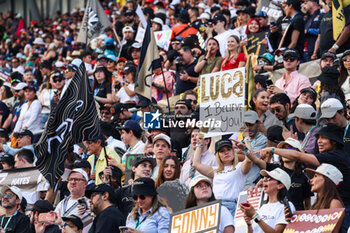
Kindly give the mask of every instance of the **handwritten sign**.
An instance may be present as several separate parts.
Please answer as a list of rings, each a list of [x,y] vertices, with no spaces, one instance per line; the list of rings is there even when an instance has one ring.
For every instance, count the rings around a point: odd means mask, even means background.
[[[265,53],[266,51],[266,46],[265,44],[261,44],[262,40],[265,39],[265,33],[263,32],[259,33],[257,33],[248,35],[247,38],[247,47],[246,45],[248,55],[252,54],[261,55]]]
[[[221,127],[209,127],[208,131],[207,133],[211,136],[220,135],[238,132],[243,123],[244,100],[245,68],[239,68],[235,69],[202,75],[200,77],[200,120],[203,121],[212,119],[216,122],[221,122]]]
[[[344,208],[338,208],[336,209],[325,209],[317,210],[299,211],[295,211],[292,218],[291,222],[285,227],[284,233],[299,233],[304,232],[321,233],[331,233],[335,228],[341,224],[344,216]]]
[[[211,233],[218,232],[219,226],[221,206],[221,201],[217,201],[211,202],[205,205],[198,206],[178,212],[171,215],[169,233],[190,233],[201,232]]]
[[[170,30],[163,30],[165,31],[160,31],[154,32],[155,37],[157,45],[158,46],[162,48],[167,51],[168,51],[170,44],[171,37],[172,31]]]

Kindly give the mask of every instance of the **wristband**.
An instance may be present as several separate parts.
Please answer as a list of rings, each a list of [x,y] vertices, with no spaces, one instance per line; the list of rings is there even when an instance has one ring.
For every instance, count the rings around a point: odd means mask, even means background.
[[[272,147],[272,152],[271,150],[273,156],[275,148],[276,147]]]
[[[264,66],[261,66],[261,71],[265,70],[264,69]]]
[[[338,50],[339,48],[340,47],[336,44],[335,43],[332,47],[334,50]]]
[[[245,156],[248,156],[251,152],[247,146],[244,151],[243,149],[242,151]]]
[[[254,222],[259,223],[261,220],[261,218],[258,213],[255,213],[252,218],[254,221]]]

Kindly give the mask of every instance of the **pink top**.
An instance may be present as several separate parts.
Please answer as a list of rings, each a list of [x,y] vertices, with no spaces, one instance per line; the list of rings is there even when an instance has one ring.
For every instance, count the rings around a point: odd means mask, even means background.
[[[173,72],[164,70],[164,76],[168,93],[168,96],[169,98],[174,95],[173,94],[174,89],[173,88],[175,81],[175,76]],[[156,87],[152,86],[152,97],[157,101],[163,100],[167,98],[166,93],[157,89]],[[160,75],[153,75],[152,78],[152,82],[153,82],[159,85],[164,86],[164,81],[162,73],[158,74]]]
[[[285,74],[283,74],[283,77],[277,80],[275,84],[275,86],[287,92],[287,94],[290,99],[291,103],[299,96],[300,92],[303,88],[311,87],[311,84],[309,78],[303,75],[298,73],[298,71],[295,71],[291,73],[291,78],[289,82],[287,84],[285,78]]]

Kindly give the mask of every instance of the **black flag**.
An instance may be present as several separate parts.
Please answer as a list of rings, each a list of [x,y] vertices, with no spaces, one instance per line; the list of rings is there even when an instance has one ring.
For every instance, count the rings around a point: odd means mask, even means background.
[[[54,187],[64,171],[64,165],[69,146],[92,138],[97,135],[100,135],[100,131],[97,112],[92,92],[90,87],[84,63],[82,62],[78,70],[69,85],[62,98],[55,109],[51,113],[45,130],[39,141],[35,146],[35,152],[37,156],[37,167],[48,181],[52,187]]]

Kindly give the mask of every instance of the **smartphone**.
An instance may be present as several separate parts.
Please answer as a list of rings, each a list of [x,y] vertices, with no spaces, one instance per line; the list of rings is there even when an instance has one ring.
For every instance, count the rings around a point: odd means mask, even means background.
[[[126,232],[124,231],[128,229],[128,227],[124,226],[119,226],[119,229],[121,233]]]
[[[274,26],[277,26],[277,23],[275,21],[271,21],[270,24]]]
[[[78,198],[78,204],[82,206],[84,206],[85,210],[86,209],[87,211],[88,207],[86,200],[84,198],[80,198],[79,200]]]
[[[247,203],[248,195],[247,191],[242,192],[239,196],[238,201],[238,206],[241,204],[245,203],[249,205],[248,206],[250,205]]]
[[[246,207],[249,207],[250,205],[251,204],[244,202],[246,203],[242,203],[240,204]]]
[[[55,212],[50,212],[48,213],[40,213],[38,217],[38,222],[41,223],[54,223],[56,220],[56,216]]]
[[[273,81],[271,79],[267,79],[266,82],[267,87],[268,86],[273,85]]]
[[[289,215],[287,217],[291,218],[293,216],[289,203],[287,196],[285,196],[283,200],[283,202],[284,206],[288,208],[289,212]]]

